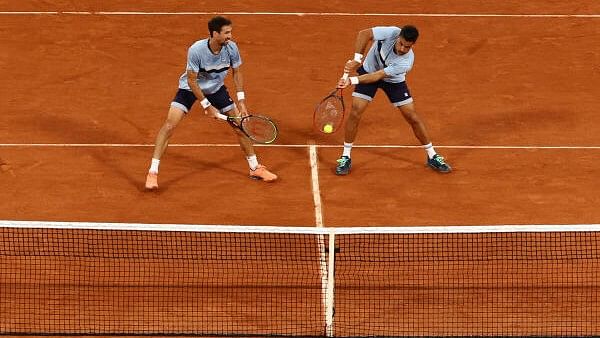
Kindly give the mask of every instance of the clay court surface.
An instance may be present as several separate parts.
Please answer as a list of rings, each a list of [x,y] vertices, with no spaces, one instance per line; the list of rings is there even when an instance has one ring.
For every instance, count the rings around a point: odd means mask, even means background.
[[[359,1],[350,6],[348,1],[244,1],[217,3],[202,1],[0,1],[0,201],[0,220],[350,227],[355,226],[486,225],[521,224],[583,224],[600,222],[598,187],[600,146],[600,2],[516,1]],[[187,48],[195,41],[207,37],[206,22],[217,12],[231,12],[234,38],[241,50],[247,104],[251,111],[271,116],[279,124],[280,136],[275,145],[256,147],[259,159],[281,177],[274,185],[248,179],[247,164],[228,125],[206,117],[197,105],[178,128],[161,163],[158,192],[145,192],[143,187],[156,137],[185,66]],[[454,167],[450,175],[441,175],[425,167],[425,155],[407,124],[381,91],[364,115],[353,155],[353,172],[345,178],[334,175],[335,162],[341,153],[342,133],[323,135],[312,131],[312,114],[315,104],[334,87],[346,60],[352,56],[357,31],[376,25],[400,25],[414,23],[422,33],[415,47],[415,66],[406,78],[420,115],[424,119],[437,151]],[[323,209],[315,208],[315,181]],[[317,161],[311,161],[310,152],[316,152]]]
[[[595,161],[600,151],[600,139],[598,109],[600,25],[597,18],[564,17],[229,15],[234,22],[234,38],[241,48],[249,109],[274,117],[282,132],[275,147],[256,148],[260,159],[282,178],[277,184],[269,185],[247,179],[247,165],[239,148],[213,145],[236,143],[227,125],[205,117],[197,106],[172,137],[171,144],[199,146],[169,148],[161,163],[160,193],[146,193],[142,189],[154,142],[184,67],[188,45],[207,35],[205,25],[211,15],[103,15],[52,14],[2,15],[1,93],[2,173],[0,219],[258,225],[314,225],[315,219],[308,145],[312,139],[319,145],[340,146],[343,134],[317,136],[311,129],[313,106],[334,86],[346,59],[352,55],[356,31],[375,25],[400,25],[411,22],[421,29],[421,38],[415,47],[416,63],[407,79],[419,111],[426,123],[436,147],[456,169],[452,175],[439,175],[424,166],[425,153],[419,148],[356,148],[353,154],[354,166],[351,176],[338,178],[332,172],[342,147],[317,149],[324,226],[397,225],[562,224],[597,222],[600,216],[596,182],[600,172]],[[381,13],[536,14],[598,14],[600,5],[592,0],[574,6],[551,0],[525,6],[517,1],[486,5],[468,0],[455,7],[446,2],[417,2],[404,6],[369,5],[366,1],[351,7],[338,0],[320,4],[260,2],[258,6],[223,6],[200,2],[95,2],[41,1],[19,4],[2,0],[0,11],[91,11],[188,12],[235,11]],[[356,145],[419,145],[406,123],[380,92],[363,118]],[[32,144],[62,144],[66,146],[36,146]]]

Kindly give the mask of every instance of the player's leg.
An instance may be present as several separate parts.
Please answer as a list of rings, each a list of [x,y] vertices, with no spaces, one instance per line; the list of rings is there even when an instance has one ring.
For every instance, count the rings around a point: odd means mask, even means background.
[[[419,141],[423,145],[429,144],[430,140],[426,129],[424,124],[416,112],[414,103],[412,102],[397,106],[399,110],[412,129],[414,134]]]
[[[360,97],[353,97],[351,110],[345,124],[345,132],[344,143],[353,143],[355,140],[358,132],[359,124],[363,114],[371,101]]]
[[[416,112],[413,102],[403,105],[397,107],[411,127],[416,137],[421,143],[427,154],[427,165],[434,170],[443,173],[448,173],[452,170],[450,165],[446,163],[444,158],[436,152],[426,130],[424,123]]]
[[[166,119],[158,133],[155,140],[155,145],[150,167],[146,179],[145,188],[152,190],[158,188],[158,175],[160,160],[166,150],[170,139],[175,129],[192,106],[196,100],[192,92],[190,91],[180,89],[172,102]]]
[[[357,135],[360,121],[369,104],[373,99],[378,88],[377,82],[372,84],[360,84],[356,85],[353,94],[352,105],[350,113],[345,124],[345,132],[343,150],[342,154],[337,161],[336,172],[337,175],[345,175],[349,174],[352,165],[351,154],[352,147]],[[361,66],[358,71],[360,75],[365,73]]]
[[[254,179],[259,179],[268,182],[274,182],[278,177],[267,169],[267,167],[259,163],[253,145],[253,143],[244,133],[237,129],[233,128],[238,139],[239,144],[247,159],[250,170],[249,176]],[[240,116],[241,114],[239,110],[231,98],[225,86],[222,86],[216,93],[206,96],[212,104],[224,114],[231,116]]]
[[[388,83],[384,84],[383,88],[391,102],[396,107],[397,107],[411,127],[415,136],[420,142],[427,154],[427,164],[433,169],[439,172],[446,173],[451,172],[451,167],[447,164],[442,156],[437,154],[431,142],[425,126],[419,115],[417,114],[414,103],[407,86],[405,82],[400,83]]]
[[[181,121],[185,115],[184,111],[177,107],[171,106],[168,112],[167,118],[163,124],[156,137],[154,150],[153,155],[153,159],[160,159],[166,150],[169,141],[174,131],[177,126]],[[158,170],[153,170],[154,172],[158,172]]]
[[[336,172],[337,175],[345,175],[349,174],[352,165],[351,152],[358,130],[359,125],[362,115],[368,106],[369,101],[358,97],[353,97],[351,110],[345,124],[345,134],[342,154],[337,161]]]

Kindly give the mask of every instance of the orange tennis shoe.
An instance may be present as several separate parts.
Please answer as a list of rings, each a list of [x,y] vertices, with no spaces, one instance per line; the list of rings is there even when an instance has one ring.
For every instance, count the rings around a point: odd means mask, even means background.
[[[267,170],[267,168],[263,165],[259,164],[257,168],[253,170],[251,168],[250,173],[250,178],[256,179],[258,180],[262,180],[266,182],[271,182],[276,181],[278,177],[274,174]]]
[[[149,172],[147,175],[146,179],[145,188],[149,190],[153,190],[158,189],[158,174]]]

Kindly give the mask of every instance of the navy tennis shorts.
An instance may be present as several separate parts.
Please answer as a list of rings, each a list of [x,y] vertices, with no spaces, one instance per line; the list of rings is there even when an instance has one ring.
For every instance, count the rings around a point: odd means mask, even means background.
[[[226,86],[222,86],[214,93],[205,95],[209,102],[222,113],[226,113],[230,111],[234,108],[234,102],[231,98],[227,90]],[[186,113],[190,111],[193,105],[197,99],[193,92],[189,90],[183,89],[179,89],[176,94],[171,104],[171,105],[181,109]]]
[[[381,88],[386,94],[391,103],[395,106],[401,106],[413,102],[413,99],[405,82],[397,83],[391,83],[381,80],[376,82],[367,84],[356,84],[352,96],[364,99],[368,101],[372,101],[378,89]],[[362,66],[357,71],[359,75],[366,74],[366,72]]]

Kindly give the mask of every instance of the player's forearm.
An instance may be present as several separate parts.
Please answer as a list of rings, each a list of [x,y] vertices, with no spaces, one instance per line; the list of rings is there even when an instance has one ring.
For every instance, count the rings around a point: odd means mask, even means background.
[[[207,109],[211,104],[206,98],[200,87],[197,82],[197,73],[192,72],[188,70],[188,85],[193,93],[194,95],[200,103],[203,109]]]
[[[245,99],[245,93],[243,89],[243,78],[242,74],[240,70],[234,68],[233,71],[233,78],[236,89],[236,94],[237,100],[239,103],[243,103]]]
[[[197,78],[198,74],[192,71],[187,71],[187,83],[191,90],[198,100],[202,101],[205,97],[200,88],[197,82]]]
[[[238,71],[234,71],[233,76],[234,83],[236,88],[236,92],[242,92],[244,91],[243,86],[243,77],[241,71],[237,70]]]
[[[188,81],[188,84],[191,90],[195,96],[199,101],[201,101],[206,98],[201,89],[196,81]]]
[[[378,81],[381,80],[386,77],[385,71],[381,70],[373,73],[369,73],[365,74],[355,77],[357,79],[358,83],[373,83]]]

